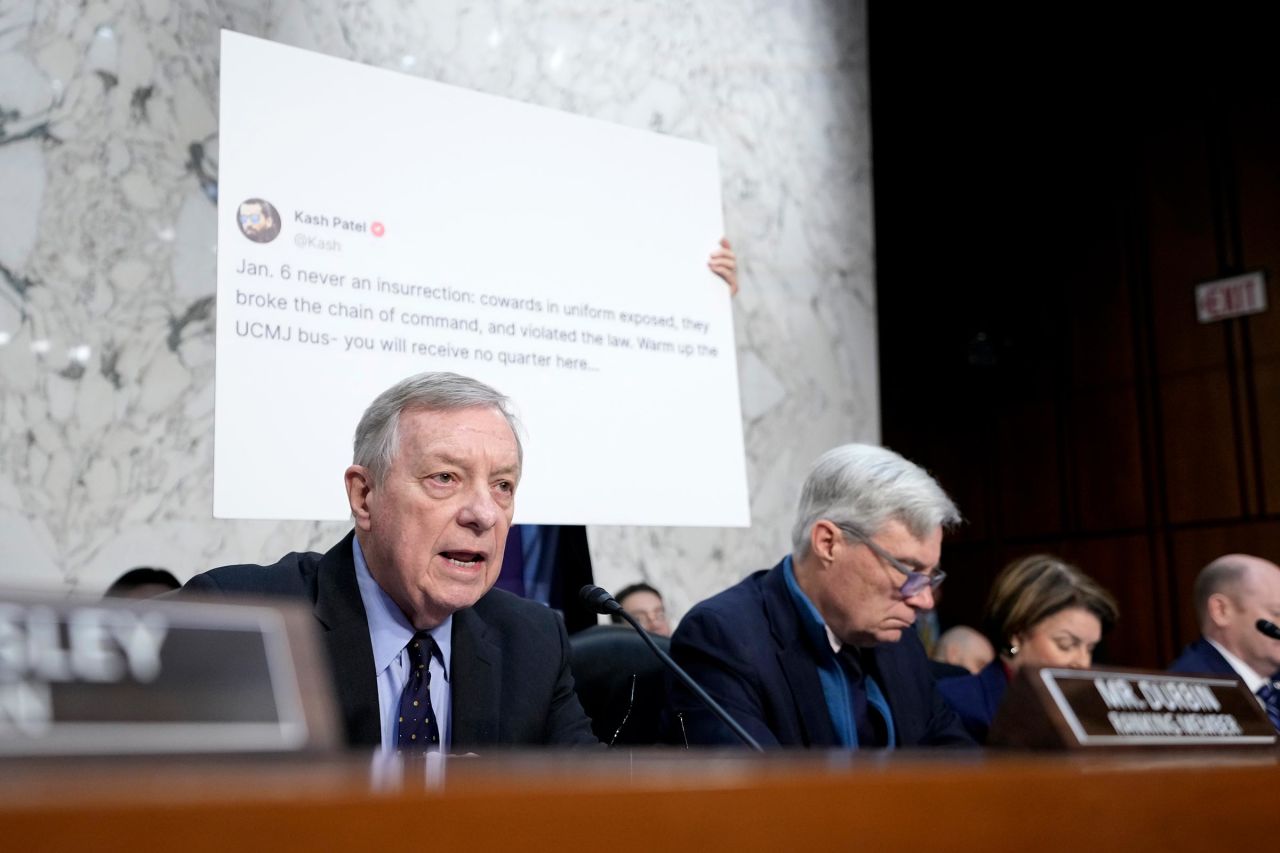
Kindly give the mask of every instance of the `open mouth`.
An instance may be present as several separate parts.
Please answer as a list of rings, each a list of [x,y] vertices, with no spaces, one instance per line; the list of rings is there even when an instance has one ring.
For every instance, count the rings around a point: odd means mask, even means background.
[[[476,568],[485,561],[485,555],[479,552],[465,551],[446,551],[439,554],[447,561],[453,565],[462,568]]]

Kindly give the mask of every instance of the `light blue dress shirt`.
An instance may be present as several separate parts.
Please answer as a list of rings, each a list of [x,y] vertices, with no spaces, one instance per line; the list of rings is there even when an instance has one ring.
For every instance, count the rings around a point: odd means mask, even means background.
[[[357,581],[368,622],[378,691],[382,746],[384,751],[394,751],[397,745],[399,704],[409,669],[407,646],[416,631],[400,609],[373,578],[364,559],[358,539],[353,537],[353,551]],[[441,749],[448,750],[451,733],[451,688],[449,682],[451,663],[451,636],[452,614],[443,623],[430,632],[440,649],[444,663],[432,655],[429,665],[431,705],[438,721]]]
[[[783,573],[787,588],[798,611],[802,628],[810,637],[815,649],[819,649],[818,673],[831,719],[837,735],[843,745],[856,750],[859,746],[853,711],[852,685],[836,657],[842,645],[826,625],[818,610],[800,588],[795,576],[792,558],[789,554],[783,561]],[[868,674],[864,681],[868,704],[878,712],[887,725],[887,749],[894,749],[896,734],[891,710],[879,684]]]

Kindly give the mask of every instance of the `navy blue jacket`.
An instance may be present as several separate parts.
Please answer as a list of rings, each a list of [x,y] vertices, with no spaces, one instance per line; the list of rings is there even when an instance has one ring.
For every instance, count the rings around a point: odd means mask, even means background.
[[[826,703],[818,672],[818,653],[803,629],[780,564],[772,569],[755,572],[738,584],[696,606],[681,622],[672,639],[671,655],[764,746],[840,747],[840,743]],[[899,642],[878,644],[872,652],[876,674],[890,707],[897,736],[896,746],[967,745],[974,743],[937,690],[922,646],[914,631],[907,630]],[[680,743],[686,734],[690,744],[739,744],[737,738],[682,685],[674,682],[669,702],[668,738]]]
[[[559,744],[598,744],[574,691],[566,632],[558,617],[546,607],[499,590],[491,590],[472,607],[454,613],[451,641],[451,749],[457,753],[478,747]],[[381,743],[378,691],[368,625],[355,574],[351,533],[340,542],[325,554],[293,552],[271,566],[245,565],[224,566],[193,577],[183,588],[183,594],[281,596],[309,601],[324,640],[350,745],[371,746]]]
[[[998,657],[977,674],[945,679],[938,682],[938,689],[951,708],[956,712],[965,728],[978,742],[985,743],[989,729],[1008,686],[1008,681],[1003,664]]]
[[[1230,664],[1217,649],[1202,636],[1188,646],[1176,660],[1169,667],[1170,672],[1193,674],[1198,673],[1208,673],[1238,676]]]

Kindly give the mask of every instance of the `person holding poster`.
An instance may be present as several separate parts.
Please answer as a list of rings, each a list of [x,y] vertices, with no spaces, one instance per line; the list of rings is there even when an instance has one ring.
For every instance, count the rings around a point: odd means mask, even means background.
[[[349,744],[410,752],[440,750],[467,752],[495,746],[598,744],[573,689],[566,632],[558,617],[544,606],[492,588],[500,571],[524,456],[507,397],[481,382],[455,374],[438,372],[413,375],[383,392],[367,407],[356,429],[352,464],[345,471],[346,494],[356,528],[325,554],[292,552],[271,566],[229,565],[192,577],[183,594],[283,596],[309,600],[326,642]]]
[[[503,562],[497,584],[498,588],[545,604],[562,613],[568,633],[572,634],[596,625],[598,621],[596,611],[580,599],[577,593],[582,586],[593,583],[593,573],[585,525],[513,525],[509,534]],[[737,295],[739,288],[736,256],[727,238],[722,237],[708,259],[706,266],[729,286],[731,296]]]

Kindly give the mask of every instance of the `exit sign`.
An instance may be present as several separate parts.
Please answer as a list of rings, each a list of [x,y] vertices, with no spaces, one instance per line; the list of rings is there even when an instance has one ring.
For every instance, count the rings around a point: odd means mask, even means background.
[[[1200,284],[1194,289],[1199,323],[1208,323],[1230,318],[1260,313],[1267,309],[1265,273],[1258,271],[1250,273]]]

